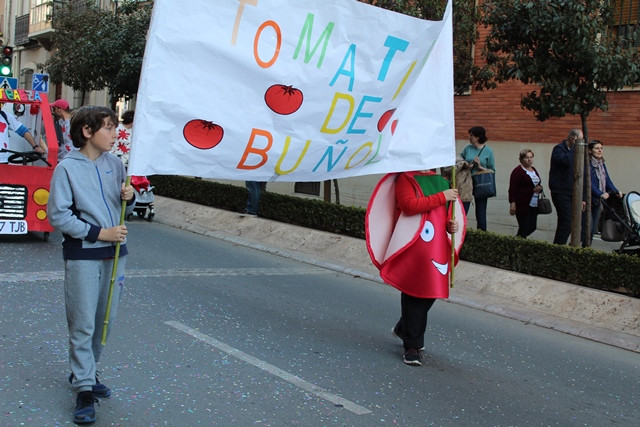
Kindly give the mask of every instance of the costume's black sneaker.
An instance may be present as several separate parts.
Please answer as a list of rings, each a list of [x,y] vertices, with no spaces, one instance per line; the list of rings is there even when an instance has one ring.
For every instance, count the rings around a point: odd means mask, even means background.
[[[105,385],[99,382],[97,373],[95,378],[96,384],[92,388],[91,392],[94,397],[101,398],[107,398],[111,396],[111,390]],[[73,377],[73,373],[71,373],[68,379],[70,383],[72,383]]]
[[[402,337],[397,331],[394,326],[391,331],[392,335],[396,338],[402,342],[404,341]],[[424,351],[425,347],[424,346],[420,348],[420,351]]]
[[[403,356],[404,363],[409,365],[416,366],[421,366],[422,364],[421,359],[422,361],[422,351],[418,349],[414,348],[409,348],[411,349],[406,350]]]
[[[78,393],[76,400],[76,406],[73,413],[73,422],[77,424],[90,424],[96,422],[96,415],[94,405],[98,400],[93,396],[91,391],[84,391]]]

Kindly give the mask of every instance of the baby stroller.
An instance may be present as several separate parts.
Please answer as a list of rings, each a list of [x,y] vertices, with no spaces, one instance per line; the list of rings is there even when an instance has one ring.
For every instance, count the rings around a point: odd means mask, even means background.
[[[147,221],[152,221],[155,215],[153,203],[154,199],[153,187],[148,179],[143,176],[131,176],[131,184],[136,193],[136,198],[134,207],[134,211],[140,219],[146,218]],[[126,219],[130,219],[131,215]]]
[[[621,200],[615,197],[610,197],[606,200],[602,200],[602,204],[604,208],[601,235],[602,240],[613,242],[622,242],[620,248],[614,251],[619,254],[640,255],[640,193],[633,191],[625,195]]]

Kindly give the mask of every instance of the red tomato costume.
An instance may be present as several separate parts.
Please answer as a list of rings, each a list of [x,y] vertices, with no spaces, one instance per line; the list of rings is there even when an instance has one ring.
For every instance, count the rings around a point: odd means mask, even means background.
[[[443,191],[450,188],[450,183],[445,178],[432,172],[408,172],[399,174],[389,174],[383,177],[374,190],[366,212],[365,228],[367,247],[373,263],[378,267],[383,280],[406,294],[420,298],[447,298],[449,294],[449,282],[448,277],[451,267],[451,235],[446,232],[452,209],[456,209],[455,219],[460,224],[458,233],[455,234],[455,263],[458,263],[458,254],[465,236],[466,226],[466,219],[461,201],[457,199],[455,203],[447,203]]]

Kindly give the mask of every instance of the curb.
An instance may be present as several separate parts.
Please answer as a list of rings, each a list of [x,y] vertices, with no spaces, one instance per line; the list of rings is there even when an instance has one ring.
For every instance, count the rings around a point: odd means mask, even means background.
[[[579,286],[558,281],[536,277],[471,263],[461,260],[456,269],[456,282],[447,301],[569,334],[640,353],[640,299]],[[343,273],[382,283],[377,270],[371,262],[363,240],[259,218],[241,216],[237,213],[168,198],[156,196],[154,201],[156,221],[173,227],[186,230]]]

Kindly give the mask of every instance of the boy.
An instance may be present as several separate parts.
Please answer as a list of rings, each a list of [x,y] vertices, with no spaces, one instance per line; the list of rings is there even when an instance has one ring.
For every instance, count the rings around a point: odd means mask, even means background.
[[[103,348],[101,342],[116,243],[121,242],[117,272],[110,312],[109,325],[113,324],[124,281],[124,269],[127,252],[126,241],[127,227],[119,224],[122,200],[127,200],[127,214],[133,210],[134,192],[131,186],[125,186],[126,173],[122,162],[115,156],[109,153],[116,139],[117,116],[107,107],[88,106],[80,108],[72,115],[70,129],[73,145],[79,150],[70,152],[57,166],[52,177],[50,196],[48,203],[48,217],[51,225],[63,233],[63,257],[65,261],[65,303],[69,335],[69,358],[72,372],[69,379],[77,393],[73,422],[80,424],[93,423],[96,419],[94,405],[98,397],[110,397],[111,391],[97,380],[96,366]]]

